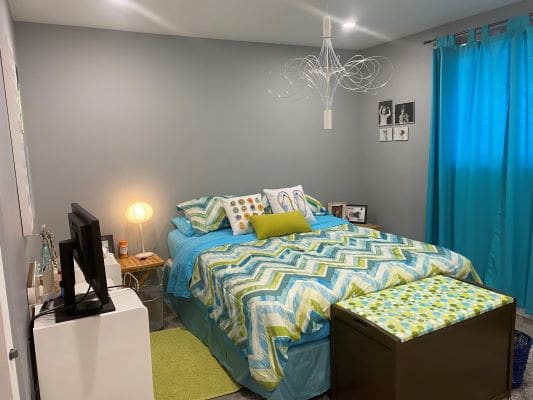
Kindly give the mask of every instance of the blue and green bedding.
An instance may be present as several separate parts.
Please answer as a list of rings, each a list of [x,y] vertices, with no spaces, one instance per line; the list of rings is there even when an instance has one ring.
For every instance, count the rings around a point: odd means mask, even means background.
[[[234,236],[227,232],[219,231],[181,241],[178,249],[174,250],[174,266],[169,277],[168,292],[183,297],[192,295],[204,305],[209,315],[248,359],[251,376],[264,387],[270,390],[276,387],[283,378],[289,347],[311,336],[316,340],[327,333],[330,305],[353,296],[362,295],[427,277],[440,274],[464,278],[475,273],[469,260],[458,254],[446,249],[371,229],[354,226],[331,216],[318,217],[312,232],[257,241],[254,234]]]

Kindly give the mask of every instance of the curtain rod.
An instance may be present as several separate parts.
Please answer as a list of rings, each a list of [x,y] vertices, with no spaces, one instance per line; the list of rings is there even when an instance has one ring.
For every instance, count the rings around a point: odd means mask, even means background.
[[[508,20],[506,19],[507,20],[503,20],[492,23],[488,25],[489,30],[492,29],[504,27]],[[458,32],[454,34],[454,36],[459,37],[463,36],[467,34],[468,34],[468,30]],[[432,38],[434,39],[427,40],[423,42],[424,45],[429,44],[434,44],[437,40],[437,38]],[[482,28],[478,27],[474,29],[476,29],[476,33]],[[530,20],[533,16],[533,13],[529,13]]]

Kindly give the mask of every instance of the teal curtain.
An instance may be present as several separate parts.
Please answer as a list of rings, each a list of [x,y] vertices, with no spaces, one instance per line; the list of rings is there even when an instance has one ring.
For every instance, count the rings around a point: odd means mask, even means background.
[[[533,29],[527,16],[509,19],[505,33],[490,35],[488,27],[483,28],[478,42],[474,30],[470,31],[466,45],[456,45],[454,35],[440,38],[433,52],[433,95],[426,223],[426,238],[428,242],[444,246],[461,253],[470,258],[485,284],[516,296],[518,305],[533,315]]]

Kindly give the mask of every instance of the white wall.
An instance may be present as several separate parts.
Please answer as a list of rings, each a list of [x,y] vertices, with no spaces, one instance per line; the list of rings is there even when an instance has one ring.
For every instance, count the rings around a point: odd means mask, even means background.
[[[3,87],[4,77],[0,68],[0,212],[0,247],[2,251],[1,255],[7,295],[11,329],[14,348],[19,351],[19,356],[16,360],[18,382],[22,399],[31,399],[31,383],[28,350],[28,310],[26,294],[26,278],[30,257],[27,239],[23,238],[12,146],[4,86]],[[13,44],[12,23],[6,1],[0,0],[0,50],[3,61],[6,54],[10,56],[14,52],[6,47],[8,43]]]

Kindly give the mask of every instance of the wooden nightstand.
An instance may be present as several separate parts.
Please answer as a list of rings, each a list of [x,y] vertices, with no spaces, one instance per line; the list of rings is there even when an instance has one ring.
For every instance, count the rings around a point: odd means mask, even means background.
[[[149,276],[151,271],[164,266],[165,262],[158,254],[155,254],[145,259],[141,260],[133,256],[125,258],[119,258],[118,261],[121,267],[122,276],[127,273],[142,273],[139,282],[139,286],[142,286]]]
[[[358,226],[359,226],[373,229],[381,231],[383,228],[382,226],[375,224],[371,223],[368,223],[364,224],[354,224]]]
[[[123,277],[127,274],[134,276],[138,283],[138,294],[143,304],[148,310],[150,331],[161,330],[164,326],[164,307],[163,300],[164,292],[162,280],[162,274],[160,270],[166,263],[159,255],[155,254],[153,256],[140,260],[133,256],[118,259]],[[147,281],[152,274],[156,277],[155,281]],[[133,280],[128,283],[124,281],[124,284],[130,286]]]

